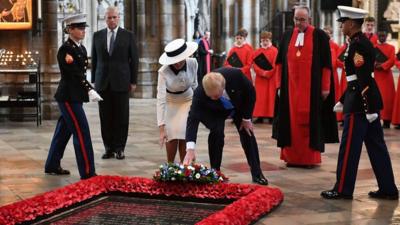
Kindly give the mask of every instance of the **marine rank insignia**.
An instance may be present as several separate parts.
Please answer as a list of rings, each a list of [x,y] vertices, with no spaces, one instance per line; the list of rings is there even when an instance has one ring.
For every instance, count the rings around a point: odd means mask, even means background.
[[[354,63],[354,64],[356,67],[360,67],[364,64],[364,60],[363,56],[356,52],[353,59]]]
[[[67,64],[69,64],[73,63],[73,57],[71,55],[67,54],[66,53],[65,60]]]

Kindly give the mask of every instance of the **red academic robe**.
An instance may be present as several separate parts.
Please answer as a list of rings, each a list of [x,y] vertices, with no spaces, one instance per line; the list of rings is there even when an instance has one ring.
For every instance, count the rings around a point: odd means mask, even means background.
[[[395,60],[395,48],[391,45],[386,43],[380,44],[380,43],[376,45],[376,48],[380,49],[382,52],[389,59],[382,64],[383,70],[374,69],[374,76],[379,89],[382,96],[383,104],[383,108],[381,111],[381,119],[387,121],[391,121],[392,117],[393,107],[395,95],[395,88],[393,75],[391,69],[394,64]]]
[[[253,63],[253,68],[256,74],[255,80],[256,98],[255,109],[254,107],[253,116],[256,117],[261,117],[272,118],[274,115],[274,108],[276,88],[276,84],[274,75],[275,73],[275,63],[278,52],[277,47],[272,46],[268,48],[259,48],[254,52],[253,59],[261,54],[263,54],[271,64],[274,68],[270,70],[264,70]]]
[[[337,68],[341,68],[343,70],[341,70],[339,86],[340,86],[339,96],[342,96],[344,93],[347,87],[346,73],[345,70],[344,65],[344,61],[341,60],[340,57],[344,52],[347,48],[347,44],[343,44],[338,50],[337,53],[336,62]],[[343,114],[340,112],[339,112],[335,115],[337,115],[337,120],[339,121],[343,121]]]
[[[304,46],[300,48],[294,46],[295,44],[299,30],[295,28],[290,40],[287,54],[286,54],[288,66],[288,86],[290,129],[291,141],[291,145],[282,148],[281,155],[281,159],[289,164],[298,165],[316,165],[321,163],[321,152],[310,147],[310,97],[311,93],[312,73],[313,35],[314,27],[309,25],[304,36]],[[330,91],[330,86],[331,70],[324,67],[321,80],[321,91]],[[277,74],[281,74],[282,66],[280,63]],[[278,82],[279,88],[281,84]]]
[[[235,52],[238,56],[240,60],[244,66],[240,69],[251,82],[252,80],[250,69],[252,63],[252,59],[253,49],[250,44],[246,43],[239,47],[237,46],[233,46],[230,50],[227,56],[227,59]],[[224,66],[226,66],[230,67],[231,65],[230,66],[227,60],[226,60],[224,64]]]
[[[364,31],[364,34],[370,41],[373,45],[375,47],[378,43],[378,36],[374,33],[365,33]]]
[[[391,123],[395,125],[400,125],[400,77],[397,82],[397,90],[394,102],[393,111],[392,116]],[[396,57],[395,63],[396,67],[400,70],[400,62],[399,57]],[[400,54],[400,50],[399,53],[397,54]]]

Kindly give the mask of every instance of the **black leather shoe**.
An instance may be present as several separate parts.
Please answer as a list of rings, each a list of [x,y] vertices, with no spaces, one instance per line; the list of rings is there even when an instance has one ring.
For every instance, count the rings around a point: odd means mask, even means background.
[[[400,129],[400,125],[398,125],[394,128],[396,129]]]
[[[81,180],[85,180],[90,178],[93,177],[97,176],[97,175],[95,172],[94,174],[89,176],[83,177],[81,177]]]
[[[70,171],[68,170],[66,170],[60,167],[56,168],[58,169],[46,169],[45,172],[46,174],[53,175],[69,175],[70,173]]]
[[[116,159],[121,160],[122,160],[126,157],[125,156],[123,151],[120,151],[116,153]]]
[[[328,191],[323,191],[321,192],[321,196],[326,199],[353,199],[353,196],[351,195],[345,195],[338,192],[334,190],[326,190]]]
[[[116,157],[114,156],[116,155],[112,152],[107,152],[102,155],[102,159],[107,159]]]
[[[379,190],[375,191],[371,191],[368,193],[369,197],[373,198],[382,199],[393,200],[397,200],[399,199],[399,195],[398,193],[394,194],[388,194],[384,193]]]
[[[262,175],[257,176],[253,176],[252,181],[255,183],[262,185],[268,185],[268,180],[263,176],[265,175],[260,174]]]

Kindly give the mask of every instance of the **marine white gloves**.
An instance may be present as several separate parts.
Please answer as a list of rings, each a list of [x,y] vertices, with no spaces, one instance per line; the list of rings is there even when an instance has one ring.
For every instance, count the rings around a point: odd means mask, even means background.
[[[378,118],[378,114],[377,113],[374,113],[370,114],[366,114],[366,117],[369,122],[370,123],[371,123],[377,119]]]
[[[340,101],[338,102],[337,102],[333,108],[333,111],[336,112],[343,112],[343,105]]]
[[[90,101],[95,102],[101,101],[103,100],[99,94],[93,89],[91,89],[88,93]]]

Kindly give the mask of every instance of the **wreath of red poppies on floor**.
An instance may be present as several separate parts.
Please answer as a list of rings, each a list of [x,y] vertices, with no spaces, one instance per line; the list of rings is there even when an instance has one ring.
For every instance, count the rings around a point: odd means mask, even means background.
[[[244,184],[231,184],[227,183],[209,184],[158,182],[150,179],[138,177],[102,176],[97,176],[90,179],[81,181],[25,200],[0,207],[0,224],[13,224],[31,221],[39,217],[51,214],[58,210],[62,209],[103,194],[112,193],[132,193],[145,194],[153,196],[174,197],[221,200],[232,200],[233,202],[221,210],[213,214],[197,223],[199,225],[234,224],[248,224],[256,220],[278,206],[283,200],[283,194],[279,189],[256,185]]]

